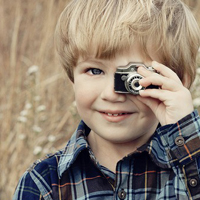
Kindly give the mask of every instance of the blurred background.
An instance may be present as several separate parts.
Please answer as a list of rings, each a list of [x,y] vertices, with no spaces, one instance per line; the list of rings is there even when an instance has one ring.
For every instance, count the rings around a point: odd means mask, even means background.
[[[76,109],[71,85],[64,71],[61,67],[56,57],[53,41],[55,25],[61,12],[69,1],[67,0],[14,0],[0,0],[0,83],[1,87],[0,92],[0,199],[11,199],[16,186],[19,179],[27,168],[37,159],[42,157],[48,153],[54,152],[64,147],[68,139],[71,135],[79,122],[79,118]],[[198,75],[191,90],[194,100],[194,105],[200,112],[200,69],[198,69]],[[184,0],[192,10],[197,20],[200,21],[200,0]]]

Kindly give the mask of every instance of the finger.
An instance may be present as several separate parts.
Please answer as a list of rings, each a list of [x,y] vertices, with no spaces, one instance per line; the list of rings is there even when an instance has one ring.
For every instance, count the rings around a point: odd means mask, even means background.
[[[177,74],[172,70],[168,67],[162,64],[155,61],[152,62],[152,67],[161,75],[168,78],[172,79],[177,82],[181,84],[182,84],[182,83]]]
[[[155,61],[152,62],[152,67],[154,68],[156,72],[152,72],[152,71],[147,69],[143,67],[139,67],[138,69],[138,73],[142,75],[143,77],[147,77],[153,75],[160,75],[162,76],[173,80],[180,84],[182,84],[181,80],[179,78],[176,73],[169,68],[164,65],[159,63]]]
[[[137,98],[137,99],[146,105],[150,108],[151,108],[154,113],[157,109],[156,109],[160,103],[162,101],[157,100],[157,99],[149,97],[143,97],[138,95]]]
[[[174,96],[174,93],[170,91],[166,90],[156,89],[145,89],[147,90],[143,90],[139,91],[140,96],[143,97],[150,97],[158,100],[163,102],[167,100],[169,97]]]
[[[179,90],[183,87],[181,83],[181,85],[175,81],[171,79],[164,77],[160,75],[152,75],[148,77],[146,77],[144,78],[139,81],[139,84],[146,88],[147,87],[151,85],[153,85],[157,86],[161,89],[165,90],[174,91],[174,92]]]

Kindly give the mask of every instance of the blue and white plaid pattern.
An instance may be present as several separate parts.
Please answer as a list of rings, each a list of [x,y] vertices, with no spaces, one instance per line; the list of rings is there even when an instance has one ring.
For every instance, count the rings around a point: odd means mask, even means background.
[[[69,141],[65,149],[36,162],[25,173],[20,180],[14,195],[13,200],[70,200],[74,199],[79,200],[116,200],[120,199],[135,200],[193,200],[200,199],[200,118],[196,110],[184,118],[177,123],[158,128],[149,142],[141,147],[135,152],[129,155],[118,162],[115,173],[100,165],[95,158],[87,142],[86,137],[89,133],[89,129],[82,121],[78,128]],[[177,137],[182,138],[184,142],[182,145],[177,145],[176,141]]]

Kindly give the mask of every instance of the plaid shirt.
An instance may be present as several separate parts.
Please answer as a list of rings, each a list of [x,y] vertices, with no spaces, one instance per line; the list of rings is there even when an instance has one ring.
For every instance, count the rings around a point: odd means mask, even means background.
[[[185,200],[200,199],[200,118],[196,110],[194,112],[182,119],[177,123],[158,128],[148,143],[139,148],[138,150],[119,161],[116,168],[115,174],[99,164],[92,153],[85,137],[89,134],[89,129],[82,121],[77,130],[69,141],[65,149],[36,162],[22,177],[16,189],[13,200],[70,200],[74,199],[81,200],[111,200],[115,199],[142,200],[176,200],[174,199]]]

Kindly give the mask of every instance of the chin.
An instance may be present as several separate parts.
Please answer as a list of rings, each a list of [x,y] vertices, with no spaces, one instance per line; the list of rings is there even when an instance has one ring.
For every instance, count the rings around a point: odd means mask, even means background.
[[[122,137],[116,138],[116,136],[113,140],[113,138],[106,139],[112,143],[117,144],[122,144],[135,143],[133,142],[137,141],[138,138],[126,138]]]

